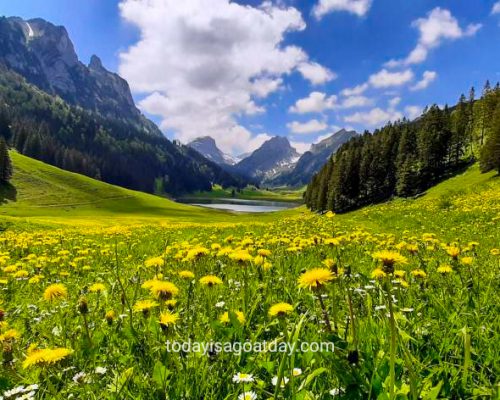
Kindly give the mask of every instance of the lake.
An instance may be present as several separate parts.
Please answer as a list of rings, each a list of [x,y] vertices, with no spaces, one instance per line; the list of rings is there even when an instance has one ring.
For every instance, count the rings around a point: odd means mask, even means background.
[[[300,206],[300,203],[274,201],[256,200],[235,199],[229,198],[216,198],[212,199],[190,198],[185,198],[176,200],[179,202],[196,206],[206,207],[216,209],[237,212],[253,213],[272,212],[284,210]]]

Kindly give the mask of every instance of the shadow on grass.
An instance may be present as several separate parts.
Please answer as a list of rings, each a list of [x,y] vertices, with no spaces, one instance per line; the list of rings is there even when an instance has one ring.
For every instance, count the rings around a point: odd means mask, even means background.
[[[13,201],[13,202],[17,201],[17,190],[12,184],[8,183],[0,183],[0,205],[7,203],[9,201]]]

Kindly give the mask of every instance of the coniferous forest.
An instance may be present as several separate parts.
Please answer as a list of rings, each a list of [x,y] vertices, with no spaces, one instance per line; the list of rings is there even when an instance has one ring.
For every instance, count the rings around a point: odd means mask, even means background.
[[[422,116],[413,121],[403,120],[388,124],[372,133],[368,131],[344,144],[338,151],[313,178],[304,194],[305,202],[310,209],[321,212],[328,210],[341,213],[367,205],[384,201],[392,197],[413,197],[423,192],[440,181],[462,170],[470,164],[478,160],[482,173],[494,170],[500,171],[500,89],[498,84],[493,88],[488,81],[484,88],[480,99],[476,101],[474,88],[470,89],[469,97],[462,95],[454,107],[432,105],[424,110]]]

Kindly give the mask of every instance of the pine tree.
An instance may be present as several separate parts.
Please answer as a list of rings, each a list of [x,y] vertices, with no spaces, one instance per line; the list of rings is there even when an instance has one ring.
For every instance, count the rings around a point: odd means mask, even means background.
[[[7,145],[4,138],[0,136],[0,183],[5,183],[9,181],[12,177],[12,165]]]
[[[500,174],[500,102],[497,106],[493,115],[492,131],[488,137],[484,146],[481,151],[480,166],[482,172],[487,172],[493,170],[497,170]]]
[[[466,131],[468,123],[467,106],[465,95],[462,94],[459,100],[456,110],[454,114],[454,122],[451,136],[450,147],[450,163],[455,166],[458,165],[466,145]]]

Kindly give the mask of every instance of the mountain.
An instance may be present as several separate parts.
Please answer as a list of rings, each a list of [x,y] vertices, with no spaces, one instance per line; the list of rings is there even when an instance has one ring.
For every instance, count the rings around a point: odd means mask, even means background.
[[[222,166],[235,164],[234,158],[222,152],[217,146],[215,141],[211,136],[206,136],[197,138],[186,145],[199,152],[202,155],[209,160],[214,162],[217,164]]]
[[[299,158],[299,154],[291,145],[286,137],[276,136],[263,143],[260,148],[251,153],[250,155],[239,162],[234,166],[235,170],[246,176],[258,179],[262,182],[266,182],[281,173],[291,168]]]
[[[73,172],[77,172],[120,186],[150,192],[157,191],[175,194],[198,190],[209,190],[214,182],[226,186],[244,187],[246,181],[234,176],[189,147],[174,144],[165,137],[155,124],[144,117],[135,105],[127,82],[116,74],[106,70],[97,56],[92,57],[88,66],[79,61],[66,29],[41,19],[22,20],[16,17],[0,17],[0,133],[21,153]]]
[[[277,186],[285,185],[288,186],[301,186],[306,184],[311,181],[312,176],[320,170],[330,157],[333,154],[339,149],[341,145],[345,143],[358,134],[354,131],[349,131],[342,129],[331,136],[317,143],[312,145],[310,150],[303,154],[299,159],[292,170],[286,171],[272,179],[270,183]]]

